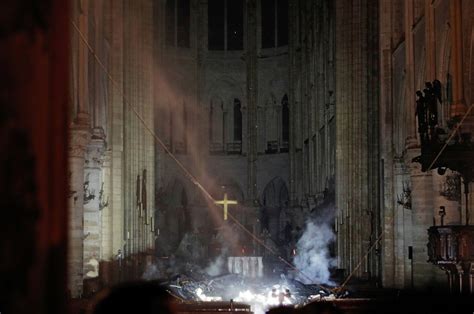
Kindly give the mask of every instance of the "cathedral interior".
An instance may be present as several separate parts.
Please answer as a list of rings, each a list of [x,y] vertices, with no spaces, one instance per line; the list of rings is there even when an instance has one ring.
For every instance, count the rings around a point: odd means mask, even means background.
[[[5,0],[0,3],[0,144],[2,148],[0,243],[0,314],[49,313],[169,313],[266,312],[279,305],[281,313],[474,313],[474,45],[474,0]],[[146,307],[165,295],[171,308]],[[115,310],[103,310],[116,301]]]

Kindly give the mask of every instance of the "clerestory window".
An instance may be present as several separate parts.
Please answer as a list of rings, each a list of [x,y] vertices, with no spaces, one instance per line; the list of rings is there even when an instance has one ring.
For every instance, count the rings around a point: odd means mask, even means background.
[[[288,45],[288,0],[262,0],[261,5],[261,19],[262,27],[261,40],[262,48],[270,48]]]
[[[172,46],[184,48],[190,48],[190,0],[167,0],[166,5],[166,19],[165,21],[166,31],[165,37],[167,46]]]
[[[243,50],[243,24],[244,0],[208,0],[208,46],[209,50]]]

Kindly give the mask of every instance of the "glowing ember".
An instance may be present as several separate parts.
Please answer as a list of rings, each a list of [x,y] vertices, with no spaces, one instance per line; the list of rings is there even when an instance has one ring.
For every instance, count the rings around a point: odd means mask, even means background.
[[[253,292],[249,289],[236,293],[237,297],[233,298],[234,301],[241,302],[251,305],[254,313],[259,314],[264,313],[270,308],[283,305],[288,306],[297,304],[297,300],[291,293],[288,287],[281,285],[275,285],[270,289],[266,289],[258,293]],[[223,297],[213,297],[205,295],[201,288],[196,288],[195,293],[201,301],[221,301]]]
[[[196,294],[201,301],[222,301],[222,297],[216,297],[206,296],[201,288],[197,288],[195,291]]]

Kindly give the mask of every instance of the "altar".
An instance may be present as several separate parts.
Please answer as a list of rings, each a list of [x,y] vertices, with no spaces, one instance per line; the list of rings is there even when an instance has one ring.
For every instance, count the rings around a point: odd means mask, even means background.
[[[259,278],[263,277],[263,261],[262,256],[229,256],[227,259],[228,272],[230,273],[242,275],[244,277],[255,278]]]

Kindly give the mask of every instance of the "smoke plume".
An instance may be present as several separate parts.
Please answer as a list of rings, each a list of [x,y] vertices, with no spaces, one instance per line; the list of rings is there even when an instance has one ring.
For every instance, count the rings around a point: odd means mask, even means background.
[[[297,243],[297,253],[294,259],[295,266],[300,272],[296,278],[306,284],[314,283],[323,284],[333,284],[330,280],[330,275],[329,268],[335,265],[335,260],[330,255],[329,246],[336,238],[329,222],[328,216],[325,216],[325,219],[318,218],[310,220],[306,224],[304,232]]]
[[[210,264],[206,267],[205,272],[210,276],[217,276],[222,274],[224,269],[225,259],[225,258],[224,254],[221,254],[213,261],[209,263]]]

